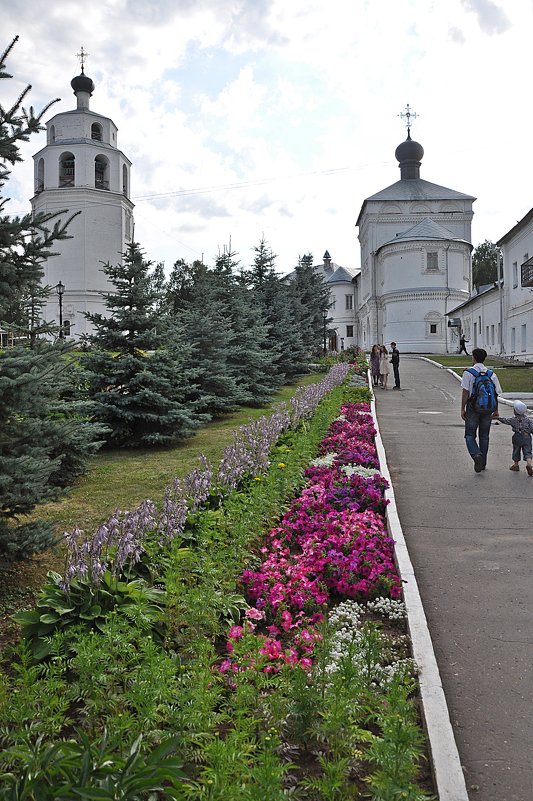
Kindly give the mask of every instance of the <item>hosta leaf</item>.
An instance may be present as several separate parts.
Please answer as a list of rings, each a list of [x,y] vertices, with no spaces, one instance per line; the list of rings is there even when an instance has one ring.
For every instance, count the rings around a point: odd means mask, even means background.
[[[60,615],[54,612],[46,613],[40,616],[40,623],[51,624],[55,623],[60,619]]]

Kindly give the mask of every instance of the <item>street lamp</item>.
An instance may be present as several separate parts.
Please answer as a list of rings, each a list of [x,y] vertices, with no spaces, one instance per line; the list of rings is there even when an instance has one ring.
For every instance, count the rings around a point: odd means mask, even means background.
[[[64,339],[63,321],[62,304],[62,300],[65,289],[64,285],[60,280],[55,288],[59,299],[59,338]]]
[[[327,351],[326,342],[326,326],[328,311],[328,309],[324,309],[323,312],[323,353],[325,357]]]

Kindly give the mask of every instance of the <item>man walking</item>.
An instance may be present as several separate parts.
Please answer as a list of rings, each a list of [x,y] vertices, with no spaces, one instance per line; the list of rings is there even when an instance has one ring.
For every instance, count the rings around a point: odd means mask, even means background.
[[[392,389],[400,390],[400,380],[399,369],[400,355],[395,342],[390,342],[391,352],[391,363],[393,367],[395,385]]]
[[[475,348],[472,352],[473,367],[465,370],[462,377],[461,417],[465,422],[465,440],[468,451],[474,462],[474,469],[476,473],[483,471],[486,466],[489,444],[489,436],[492,417],[498,414],[498,396],[501,392],[501,387],[497,377],[494,372],[486,368],[484,362],[487,357],[486,351],[481,348]],[[479,444],[475,437],[479,436]]]
[[[461,331],[459,343],[460,343],[460,348],[458,352],[460,355],[463,351],[467,356],[468,354],[466,347],[466,341],[467,341],[465,337],[464,332]]]

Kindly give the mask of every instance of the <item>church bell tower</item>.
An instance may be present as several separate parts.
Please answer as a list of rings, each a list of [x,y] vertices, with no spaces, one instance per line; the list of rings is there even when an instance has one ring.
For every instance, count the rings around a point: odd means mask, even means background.
[[[81,73],[70,81],[78,106],[73,110],[57,114],[46,123],[47,143],[34,157],[35,193],[31,201],[33,214],[64,212],[60,219],[65,220],[74,213],[80,212],[69,225],[68,233],[72,238],[54,243],[54,251],[58,254],[45,261],[43,282],[53,288],[43,312],[45,320],[60,323],[60,308],[63,326],[61,336],[78,338],[92,329],[84,313],[107,313],[102,294],[113,289],[101,269],[104,263],[119,264],[133,236],[133,204],[130,199],[130,181],[131,161],[118,149],[117,128],[111,119],[90,110],[90,99],[95,87],[93,81],[84,72],[85,53],[81,48]],[[54,289],[57,285],[61,294],[59,298]]]

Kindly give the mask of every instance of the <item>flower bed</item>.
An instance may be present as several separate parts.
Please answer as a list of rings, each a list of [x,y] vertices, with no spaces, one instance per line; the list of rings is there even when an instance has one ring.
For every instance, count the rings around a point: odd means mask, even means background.
[[[77,531],[69,537],[69,558],[64,577],[55,576],[36,607],[19,617],[39,666],[24,643],[18,651],[0,705],[0,723],[5,751],[0,763],[0,773],[12,794],[24,785],[27,799],[66,797],[71,790],[82,797],[116,798],[116,787],[127,781],[131,798],[225,801],[281,801],[291,795],[313,799],[392,798],[395,788],[411,801],[428,798],[419,776],[423,744],[412,695],[417,683],[405,633],[401,587],[384,521],[386,484],[379,472],[367,389],[340,388],[347,371],[342,367],[266,420],[240,430],[217,470],[206,464],[168,489],[162,511],[147,502],[131,513],[116,514],[90,538]]]

